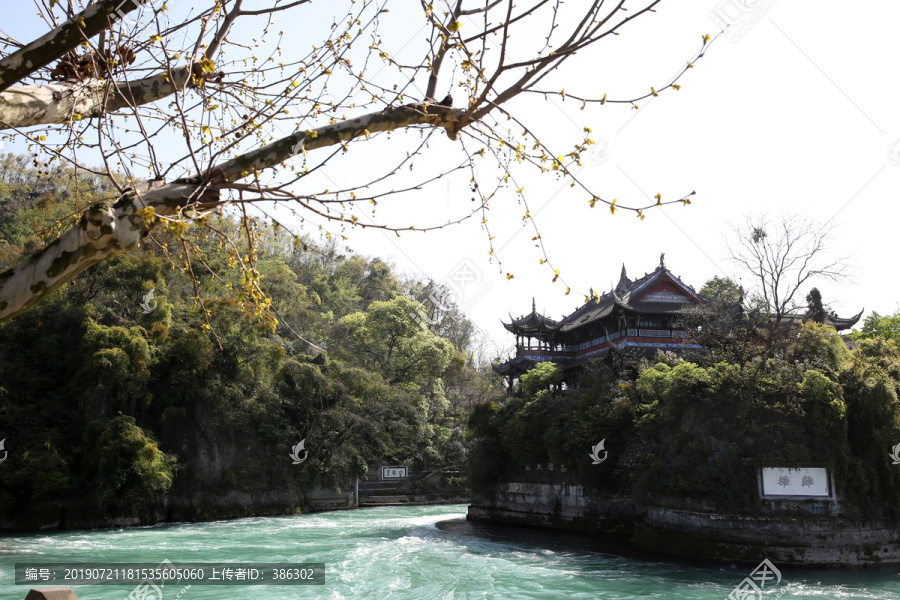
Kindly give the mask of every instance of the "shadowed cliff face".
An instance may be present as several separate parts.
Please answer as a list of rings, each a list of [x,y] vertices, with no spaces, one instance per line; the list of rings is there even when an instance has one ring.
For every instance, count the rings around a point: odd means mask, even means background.
[[[10,431],[11,456],[0,469],[3,527],[32,529],[49,526],[97,526],[121,524],[146,524],[169,519],[199,519],[285,513],[352,504],[354,478],[366,472],[366,462],[359,456],[358,433],[384,438],[384,433],[375,417],[364,421],[360,405],[370,399],[356,371],[335,363],[321,365],[293,360],[278,353],[268,361],[271,387],[267,390],[240,389],[235,378],[225,379],[220,363],[229,359],[213,352],[211,361],[198,371],[190,360],[178,361],[146,374],[129,362],[148,355],[139,343],[130,358],[127,352],[90,351],[101,341],[142,336],[121,328],[104,339],[102,326],[94,326],[98,335],[82,337],[82,359],[67,364],[69,387],[60,389],[50,377],[43,382],[57,391],[42,405],[35,406],[26,396],[4,391],[3,431]],[[191,388],[166,398],[166,386],[181,378],[185,369],[195,378]],[[309,455],[298,465],[291,457],[291,448],[304,439]],[[379,379],[371,381],[376,391],[396,401],[399,397]],[[381,415],[401,422],[402,396],[394,412]],[[140,417],[109,417],[123,409],[135,411]],[[23,365],[18,374],[40,378],[41,374]],[[70,342],[75,343],[81,332],[73,327]],[[351,390],[343,382],[353,376],[356,380]],[[49,439],[42,449],[33,441]],[[21,443],[30,443],[29,451],[21,452]],[[8,370],[6,382],[16,378]],[[265,373],[261,362],[257,374]]]

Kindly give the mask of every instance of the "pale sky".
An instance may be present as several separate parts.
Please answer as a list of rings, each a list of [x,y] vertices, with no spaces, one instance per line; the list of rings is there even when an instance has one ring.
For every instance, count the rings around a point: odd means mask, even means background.
[[[534,230],[522,227],[524,210],[511,186],[492,200],[488,223],[502,267],[488,256],[489,245],[478,216],[442,231],[394,235],[375,230],[352,230],[347,243],[356,253],[381,257],[402,269],[441,281],[454,275],[461,264],[478,271],[480,279],[464,286],[462,304],[468,316],[506,352],[514,341],[499,322],[529,312],[533,296],[540,311],[556,320],[573,311],[592,287],[603,293],[618,280],[623,261],[632,278],[653,270],[664,251],[668,268],[697,289],[715,274],[747,279],[726,258],[727,225],[751,213],[794,214],[836,224],[833,257],[848,257],[854,279],[841,284],[818,282],[824,298],[843,317],[865,309],[889,314],[900,308],[893,249],[900,212],[897,189],[900,182],[900,83],[896,54],[896,26],[900,21],[900,3],[882,0],[856,5],[833,1],[668,0],[612,37],[576,56],[541,87],[570,94],[627,99],[661,87],[699,50],[702,35],[720,32],[710,13],[743,18],[714,42],[704,58],[680,80],[681,91],[670,90],[632,110],[627,104],[587,107],[558,95],[548,101],[534,96],[513,100],[508,108],[562,154],[568,152],[589,126],[607,151],[588,158],[578,173],[597,194],[626,205],[644,205],[658,192],[668,201],[697,190],[690,206],[673,205],[648,211],[644,222],[628,211],[611,215],[606,205],[588,206],[589,197],[548,173],[540,176],[524,165],[516,172],[553,267],[538,264],[543,255],[531,240]],[[378,218],[398,225],[442,223],[474,207],[466,176],[456,176],[394,201],[385,198],[378,206]],[[317,184],[332,189],[360,173],[376,172],[396,152],[406,152],[403,133],[357,145],[338,164],[327,165]],[[417,1],[403,0],[382,17],[382,35],[392,56],[418,64],[426,34]],[[418,173],[459,163],[458,145],[440,133],[416,167]],[[279,25],[298,48],[318,41],[314,17],[329,19],[333,5],[320,5],[309,19]],[[540,31],[519,33],[509,52],[521,52]],[[497,178],[485,161],[481,185],[484,190]],[[24,12],[3,27],[16,34],[15,24],[28,21]],[[413,180],[401,175],[392,185],[398,188]],[[566,282],[551,283],[555,267]],[[385,68],[384,79],[397,81],[397,74]],[[439,89],[439,98],[449,89],[449,81]]]
[[[690,206],[675,205],[648,212],[644,222],[624,211],[612,216],[606,207],[588,208],[586,196],[549,176],[528,178],[528,200],[552,262],[574,291],[568,297],[560,281],[552,285],[553,270],[537,263],[542,256],[531,240],[533,231],[521,228],[523,210],[510,189],[503,202],[493,202],[490,222],[503,271],[489,261],[486,237],[476,220],[435,233],[397,237],[373,231],[355,232],[348,243],[355,251],[385,257],[403,269],[424,273],[438,281],[451,276],[462,260],[479,269],[483,279],[464,288],[466,313],[502,347],[514,343],[499,322],[529,312],[533,296],[540,312],[557,319],[575,309],[591,287],[604,292],[617,281],[623,261],[632,279],[656,268],[664,251],[668,268],[697,289],[715,274],[750,280],[726,260],[729,225],[750,213],[794,214],[836,224],[832,257],[847,257],[854,277],[846,283],[817,282],[826,301],[843,317],[863,309],[888,314],[900,309],[892,246],[899,217],[900,151],[891,152],[900,139],[899,86],[894,48],[900,5],[882,0],[851,8],[839,2],[743,2],[756,10],[737,12],[738,0],[726,4],[695,0],[679,3],[663,2],[657,13],[636,20],[627,32],[577,58],[556,78],[569,94],[631,97],[668,80],[698,48],[702,34],[719,32],[709,15],[721,6],[728,16],[748,15],[727,31],[683,79],[681,91],[670,91],[634,111],[625,104],[581,111],[579,103],[561,99],[519,102],[518,113],[526,123],[562,141],[563,152],[579,139],[581,126],[593,128],[595,139],[605,138],[609,156],[602,162],[586,161],[582,173],[602,195],[635,205],[658,192],[670,200],[696,189]],[[423,197],[421,212],[447,218],[452,207],[468,203],[470,194],[462,185],[455,195],[442,191]]]

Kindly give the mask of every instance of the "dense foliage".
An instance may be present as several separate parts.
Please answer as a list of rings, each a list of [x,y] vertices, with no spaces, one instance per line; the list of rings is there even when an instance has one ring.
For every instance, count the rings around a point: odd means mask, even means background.
[[[900,309],[892,315],[881,315],[874,311],[865,318],[862,331],[854,331],[851,337],[855,340],[872,339],[887,339],[892,340],[900,347]]]
[[[706,282],[699,292],[700,295],[723,303],[734,303],[739,301],[743,295],[740,285],[733,280],[727,277],[721,277],[717,275]]]
[[[692,362],[666,354],[645,365],[635,381],[620,380],[602,363],[589,364],[584,388],[557,392],[549,385],[560,367],[546,362],[522,378],[519,395],[478,405],[470,417],[473,438],[472,481],[477,490],[500,480],[548,482],[573,481],[593,487],[597,493],[632,497],[648,503],[665,497],[710,502],[720,510],[752,513],[760,509],[756,474],[760,467],[826,466],[835,474],[842,503],[849,516],[900,519],[900,471],[888,454],[900,441],[900,351],[894,340],[876,333],[875,322],[867,322],[869,332],[852,352],[833,328],[809,320],[785,342],[776,356],[768,358],[765,345],[746,341],[746,327],[729,324],[730,312],[719,314],[727,322],[717,328],[717,350],[692,357]],[[593,464],[588,452],[603,438],[610,456],[600,464]],[[547,472],[546,464],[566,464],[573,477]],[[545,464],[543,472],[535,472],[534,464]]]
[[[97,503],[159,500],[161,490],[186,497],[196,492],[267,491],[301,492],[315,486],[343,485],[380,463],[465,466],[464,425],[470,400],[496,393],[494,379],[472,365],[472,348],[459,348],[413,318],[420,305],[406,296],[428,287],[428,282],[401,283],[388,264],[355,255],[332,242],[285,243],[275,230],[259,223],[255,248],[228,249],[213,242],[192,246],[190,265],[171,262],[166,248],[180,243],[177,231],[163,232],[139,251],[100,263],[35,308],[0,326],[0,439],[5,438],[9,457],[0,470],[0,506],[12,512],[36,500],[76,496]],[[0,168],[0,270],[16,261],[24,250],[40,246],[43,222],[72,208],[72,203],[91,201],[90,182],[62,168],[41,176],[18,158],[5,155]],[[237,257],[251,256],[280,319],[254,314],[237,268],[232,279],[213,275],[206,265],[227,266]],[[291,464],[290,449],[304,438],[309,457],[300,467]],[[236,222],[220,216],[208,222],[218,230],[236,227]],[[457,313],[451,322],[437,322],[448,332],[466,321]],[[329,350],[327,356],[306,341]]]

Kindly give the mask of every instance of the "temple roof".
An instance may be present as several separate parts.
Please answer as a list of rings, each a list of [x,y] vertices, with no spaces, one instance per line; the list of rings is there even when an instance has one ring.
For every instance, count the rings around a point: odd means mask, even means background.
[[[833,326],[838,331],[853,328],[860,319],[865,309],[863,308],[857,315],[847,318],[842,318],[830,315],[826,316],[825,320],[825,324]]]
[[[632,281],[628,277],[623,263],[619,282],[611,291],[591,299],[560,321],[555,321],[537,313],[533,305],[532,312],[528,315],[504,325],[507,330],[522,335],[532,335],[537,336],[541,333],[559,332],[564,333],[573,331],[592,323],[600,321],[610,316],[619,309],[640,313],[646,315],[671,315],[677,313],[686,305],[711,301],[698,294],[666,268],[663,257],[661,257],[660,264],[653,272]]]
[[[844,318],[831,314],[826,314],[824,324],[829,325],[840,331],[852,328],[860,319],[864,311],[864,307],[859,313],[851,317]],[[799,324],[808,320],[807,315],[790,315],[784,318],[783,321],[792,324]]]
[[[532,310],[528,315],[515,319],[511,318],[511,323],[503,323],[503,325],[508,331],[524,335],[532,334],[535,335],[542,332],[556,331],[559,327],[559,322],[544,316],[536,311],[535,302],[533,298]]]

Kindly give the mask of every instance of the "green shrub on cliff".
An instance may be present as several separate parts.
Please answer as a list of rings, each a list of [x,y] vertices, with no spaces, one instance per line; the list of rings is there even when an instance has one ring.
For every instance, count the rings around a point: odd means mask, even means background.
[[[554,389],[562,383],[564,376],[561,366],[552,362],[542,362],[520,377],[520,385],[522,393],[525,397],[532,398],[536,396],[539,392]]]
[[[171,489],[176,459],[159,450],[158,444],[146,435],[131,416],[119,416],[111,419],[98,419],[88,424],[84,431],[84,440],[79,450],[83,457],[81,464],[81,480],[85,493],[91,498],[103,503],[113,499],[127,503],[139,503],[153,497],[159,492]]]
[[[628,383],[616,380],[607,366],[594,362],[587,365],[585,376],[585,386],[580,389],[563,392],[549,388],[561,379],[558,365],[543,363],[524,376],[521,396],[497,399],[476,406],[469,420],[472,448],[469,467],[473,489],[481,490],[504,480],[528,480],[556,482],[560,477],[594,487],[609,493],[621,491],[625,477],[618,465],[621,449],[630,435],[636,407],[630,399],[631,389]],[[594,465],[589,451],[602,440],[610,453],[602,465]],[[540,474],[536,467],[539,463],[542,467]]]
[[[900,474],[892,466],[888,451],[900,441],[900,361],[894,344],[880,340],[865,341],[851,353],[831,327],[813,323],[804,324],[790,359],[772,359],[739,365],[720,363],[705,368],[685,362],[673,369],[659,364],[644,371],[636,382],[642,405],[636,432],[651,450],[635,480],[635,492],[643,496],[664,495],[715,500],[722,509],[753,510],[758,506],[756,476],[759,466],[784,467],[803,465],[823,465],[835,472],[842,501],[852,515],[900,518]]]
[[[378,301],[371,303],[365,312],[355,312],[340,319],[333,336],[344,357],[382,375],[391,384],[416,383],[424,379],[439,377],[449,365],[453,354],[453,348],[449,342],[423,327],[416,318],[422,308],[417,302],[405,297],[398,297],[388,301]]]
[[[858,331],[854,330],[851,336],[854,340],[872,339],[879,338],[883,340],[893,340],[895,344],[900,345],[900,309],[891,315],[881,315],[877,312],[872,312],[864,321],[862,330]]]
[[[862,340],[841,373],[841,383],[847,408],[847,440],[852,451],[836,474],[838,480],[844,482],[843,497],[853,505],[869,508],[874,517],[881,513],[900,519],[900,472],[890,457],[891,449],[900,443],[900,354],[894,342],[881,339]]]

